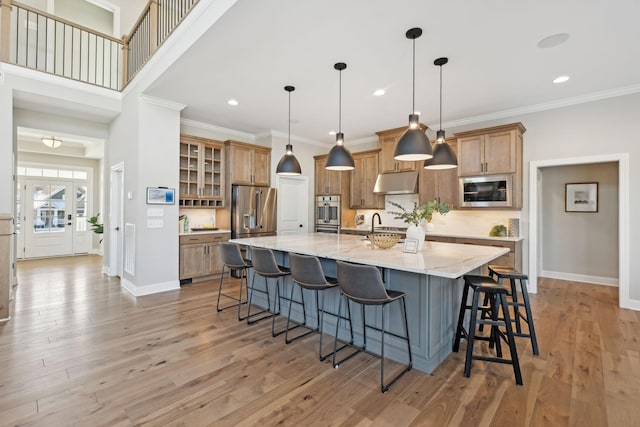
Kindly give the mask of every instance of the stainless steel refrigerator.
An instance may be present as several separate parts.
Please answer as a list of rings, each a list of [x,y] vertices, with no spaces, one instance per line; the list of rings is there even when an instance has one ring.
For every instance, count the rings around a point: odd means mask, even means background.
[[[253,237],[275,235],[277,222],[276,217],[276,189],[268,187],[254,186],[232,185],[231,210],[231,228],[232,238]]]

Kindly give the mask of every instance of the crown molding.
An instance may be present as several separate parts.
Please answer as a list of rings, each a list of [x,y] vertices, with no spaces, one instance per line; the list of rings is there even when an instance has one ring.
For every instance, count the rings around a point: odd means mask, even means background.
[[[442,124],[442,128],[449,128],[511,117],[572,106],[616,97],[640,93],[640,84],[630,86],[592,93],[585,95],[522,107],[500,111],[492,113],[456,120],[446,122]]]
[[[186,106],[186,105],[147,95],[140,95],[140,101],[148,104],[158,106],[176,111],[182,111]]]
[[[222,134],[227,136],[231,139],[239,139],[249,141],[256,141],[256,135],[246,132],[239,131],[210,124],[189,119],[182,118],[179,123],[184,126],[188,126],[204,130],[213,132],[217,134]]]

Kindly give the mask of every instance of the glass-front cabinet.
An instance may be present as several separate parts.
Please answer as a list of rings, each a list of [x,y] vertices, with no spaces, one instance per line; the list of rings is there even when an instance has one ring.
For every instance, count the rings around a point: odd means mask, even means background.
[[[180,174],[179,205],[186,207],[224,207],[224,146],[222,142],[192,136],[182,135],[180,145]]]

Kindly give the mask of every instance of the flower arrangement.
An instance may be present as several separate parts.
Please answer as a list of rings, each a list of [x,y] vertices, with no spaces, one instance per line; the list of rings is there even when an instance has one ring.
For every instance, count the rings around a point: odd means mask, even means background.
[[[387,212],[394,215],[394,219],[401,219],[405,222],[417,226],[424,220],[431,221],[433,213],[437,212],[442,215],[444,215],[450,211],[449,205],[445,203],[441,203],[437,200],[433,200],[421,205],[414,201],[414,208],[410,211],[406,210],[403,206],[398,203],[390,201],[387,203],[400,210]]]

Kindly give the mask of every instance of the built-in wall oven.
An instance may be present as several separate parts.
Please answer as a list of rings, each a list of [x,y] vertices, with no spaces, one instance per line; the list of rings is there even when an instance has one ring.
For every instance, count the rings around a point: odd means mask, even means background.
[[[459,203],[460,207],[493,207],[500,208],[513,206],[512,183],[512,175],[486,175],[488,176],[466,177],[460,178],[460,196]]]
[[[341,206],[340,195],[331,195],[329,196],[316,196],[315,201],[315,232],[339,233],[340,228]]]

